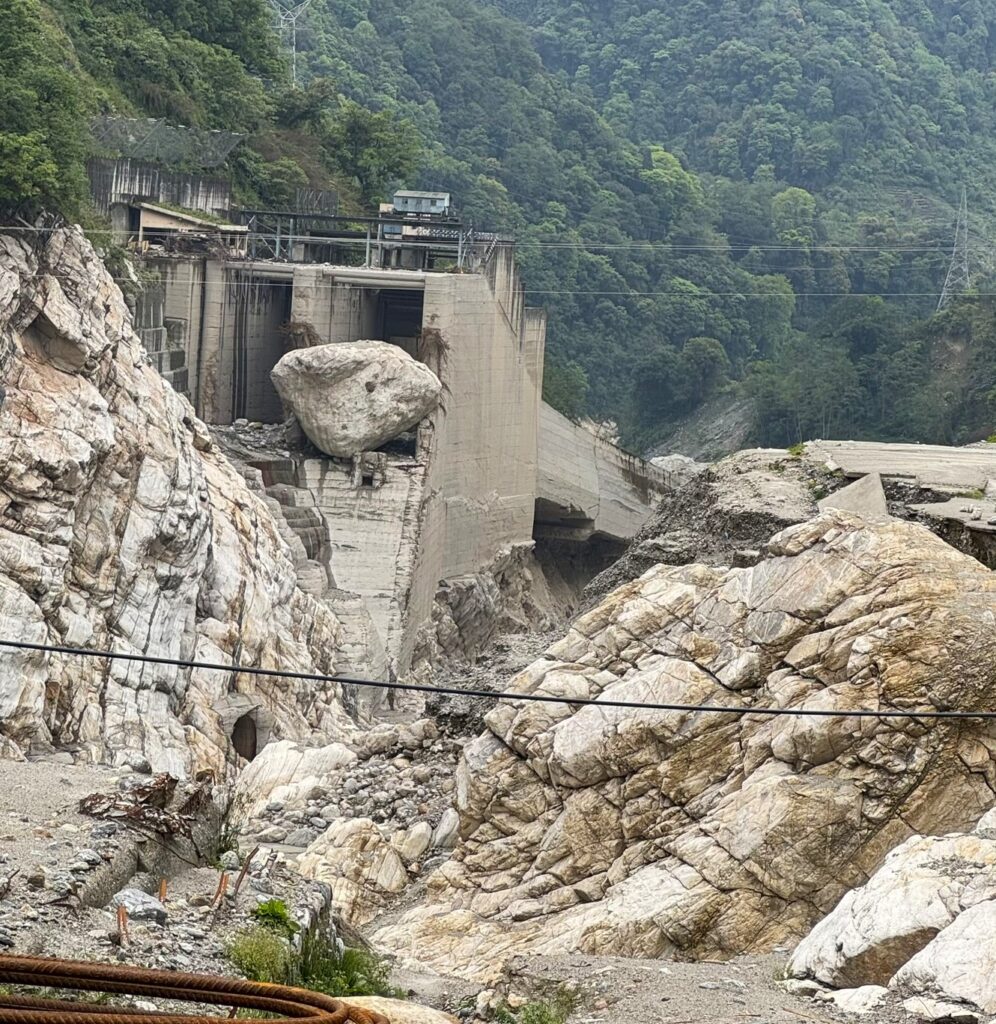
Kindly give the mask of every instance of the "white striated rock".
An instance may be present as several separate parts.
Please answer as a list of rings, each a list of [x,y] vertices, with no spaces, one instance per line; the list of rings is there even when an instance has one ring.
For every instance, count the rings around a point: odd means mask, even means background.
[[[333,743],[318,747],[304,747],[291,741],[279,741],[268,744],[260,753],[240,774],[234,790],[230,814],[234,820],[243,820],[256,816],[269,801],[279,801],[289,808],[305,807],[310,790],[324,783],[358,760],[357,754],[341,743]]]
[[[432,825],[422,820],[406,830],[396,833],[390,841],[397,851],[407,868],[418,862],[429,848],[433,833]]]
[[[870,985],[852,989],[846,989],[833,992],[821,993],[819,997],[823,1001],[832,1003],[839,1009],[847,1013],[862,1015],[867,1014],[878,1008],[883,1001],[888,995],[888,989],[882,986]]]
[[[305,877],[328,883],[332,889],[332,905],[350,925],[361,925],[373,919],[384,907],[388,898],[403,892],[409,880],[404,861],[399,853],[372,820],[363,818],[337,820],[305,850],[298,863],[298,869]]]
[[[891,852],[869,883],[848,893],[796,948],[787,968],[788,976],[813,979],[829,986],[887,985],[897,970],[926,945],[966,907],[996,896],[996,840],[970,834],[942,837],[914,836]]]
[[[401,953],[416,947],[425,964],[487,982],[509,955],[529,952],[722,958],[801,939],[850,890],[865,883],[890,851],[915,831],[939,833],[968,829],[990,808],[996,776],[996,747],[985,724],[836,717],[771,717],[768,709],[990,708],[996,698],[996,660],[990,640],[996,613],[996,576],[917,525],[830,511],[773,537],[762,562],[748,569],[659,566],[620,588],[575,622],[566,637],[510,683],[525,692],[649,703],[725,705],[739,710],[731,714],[552,704],[502,704],[487,714],[487,731],[467,747],[455,781],[462,839],[450,860],[428,879],[426,902],[374,937],[385,949]]]
[[[980,1014],[963,1005],[919,997],[912,997],[903,1001],[903,1009],[911,1016],[920,1020],[941,1022],[939,1024],[978,1024],[981,1018]]]
[[[996,1014],[996,901],[989,900],[970,907],[958,915],[956,919],[897,972],[890,985],[906,998],[921,997],[951,1003],[971,1004],[968,1009],[977,1008],[988,1014]]]
[[[448,807],[443,813],[432,835],[431,842],[431,847],[435,849],[449,850],[455,846],[458,839],[460,819],[457,810]]]
[[[340,626],[332,611],[298,588],[293,564],[266,508],[231,465],[203,441],[207,433],[190,406],[149,366],[119,289],[79,229],[54,231],[39,248],[0,234],[0,374],[4,395],[0,410],[0,637],[170,657],[334,673]],[[236,761],[229,739],[230,707],[256,718],[262,731],[291,738],[333,737],[349,728],[335,683],[310,686],[263,677],[235,677],[219,672],[0,650],[0,750],[44,752],[54,743],[79,745],[77,760],[119,760],[142,754],[154,769],[180,774],[209,767],[221,777]]]
[[[308,437],[318,448],[332,456],[347,457],[374,450],[417,424],[438,405],[443,387],[434,373],[397,346],[378,341],[358,341],[349,343],[322,345],[293,350],[284,355],[270,373],[273,383],[285,406],[293,414]]]

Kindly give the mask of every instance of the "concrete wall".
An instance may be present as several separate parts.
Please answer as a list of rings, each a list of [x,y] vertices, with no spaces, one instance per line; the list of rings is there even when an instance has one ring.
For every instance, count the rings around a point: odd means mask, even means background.
[[[592,538],[629,538],[640,528],[661,496],[664,475],[541,404],[546,318],[541,311],[526,309],[523,290],[510,250],[499,248],[483,274],[455,274],[225,261],[210,258],[164,259],[160,291],[149,293],[145,331],[152,349],[171,337],[185,359],[189,392],[200,415],[210,423],[228,423],[239,417],[274,422],[283,414],[268,374],[291,342],[281,329],[288,322],[307,325],[319,343],[342,343],[405,330],[405,348],[413,346],[411,317],[422,307],[417,354],[446,385],[442,404],[419,428],[414,457],[369,453],[354,460],[300,458],[261,466],[268,486],[281,483],[309,490],[328,523],[333,545],[331,563],[338,587],[361,595],[398,673],[408,670],[418,629],[430,617],[440,581],[479,572],[507,551],[533,542],[536,520],[557,541],[584,543]],[[387,304],[403,302],[408,313],[394,315]]]
[[[545,325],[543,316],[531,316],[527,331],[522,302],[514,296],[518,281],[507,276],[505,294],[496,295],[483,275],[428,275],[425,287],[422,347],[424,359],[447,386],[442,407],[432,416],[421,449],[429,465],[419,553],[399,663],[408,663],[418,626],[428,618],[441,580],[482,570],[503,551],[517,545],[531,544],[537,469],[537,438]],[[518,315],[513,323],[506,310]]]
[[[106,158],[94,157],[87,161],[87,170],[94,207],[101,213],[107,216],[112,205],[138,199],[158,203],[165,203],[211,214],[226,214],[231,205],[231,182],[198,174],[171,171],[153,163],[126,158]]]
[[[404,645],[407,599],[412,588],[420,539],[425,466],[417,460],[372,453],[355,464],[349,459],[294,459],[258,464],[267,487],[279,483],[309,489],[329,525],[331,544],[331,565],[337,587],[358,594],[363,599],[391,660],[396,660]],[[373,478],[373,486],[364,486],[364,477]]]
[[[579,540],[598,535],[622,539],[631,538],[645,522],[664,494],[666,475],[663,471],[599,438],[587,428],[570,420],[543,402],[540,412],[537,491],[537,520],[549,526],[562,528],[565,538],[572,532]]]
[[[201,325],[205,259],[178,259],[163,258],[146,260],[143,266],[145,283],[134,301],[134,323],[153,364],[175,389],[193,400],[198,387],[197,364],[201,341]]]

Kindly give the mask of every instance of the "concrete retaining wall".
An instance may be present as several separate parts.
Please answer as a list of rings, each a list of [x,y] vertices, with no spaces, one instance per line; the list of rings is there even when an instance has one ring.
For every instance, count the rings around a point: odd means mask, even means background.
[[[568,533],[574,533],[579,541],[597,535],[628,540],[641,528],[665,493],[666,475],[662,470],[598,437],[587,427],[575,423],[543,402],[539,421],[537,496],[537,520]]]
[[[231,183],[223,179],[193,173],[173,172],[154,163],[126,158],[112,158],[92,157],[86,164],[94,206],[102,214],[107,215],[112,205],[139,200],[168,204],[215,215],[226,214],[231,205]]]

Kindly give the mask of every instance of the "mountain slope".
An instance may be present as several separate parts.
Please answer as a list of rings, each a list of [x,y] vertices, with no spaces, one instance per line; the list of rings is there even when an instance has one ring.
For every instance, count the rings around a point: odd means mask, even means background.
[[[299,185],[338,188],[347,211],[365,210],[400,184],[448,189],[469,223],[515,234],[532,302],[550,310],[546,397],[568,413],[615,419],[630,445],[648,447],[708,401],[749,398],[755,409],[754,439],[787,445],[815,433],[948,442],[982,437],[993,430],[996,383],[992,317],[985,304],[930,319],[943,283],[960,186],[967,183],[977,235],[988,226],[996,155],[996,88],[988,72],[996,0],[931,0],[757,3],[545,0],[315,0],[298,27],[300,87],[296,88],[263,0],[230,0],[210,6],[147,0],[11,0],[4,13],[11,39],[35,40],[0,52],[11,101],[0,139],[0,207],[79,209],[87,114],[106,111],[242,132],[248,137],[229,159],[237,193],[247,202],[283,206]],[[971,253],[981,289],[988,288],[988,245]]]

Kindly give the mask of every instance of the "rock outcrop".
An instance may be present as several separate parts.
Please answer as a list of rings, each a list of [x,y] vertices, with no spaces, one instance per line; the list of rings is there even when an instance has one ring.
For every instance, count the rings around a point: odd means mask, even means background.
[[[176,658],[332,673],[335,669],[341,626],[330,608],[298,588],[293,562],[266,507],[213,445],[204,424],[148,363],[121,293],[80,230],[54,231],[40,248],[0,235],[0,372],[4,393],[0,414],[0,638]],[[3,649],[0,653],[0,730],[7,755],[58,747],[75,750],[79,760],[118,760],[141,752],[155,769],[181,774],[210,766],[220,775],[237,760],[229,736],[233,720],[249,717],[259,746],[270,736],[307,739],[320,734],[328,740],[348,728],[335,684],[306,684],[254,676]]]
[[[456,778],[462,840],[449,861],[428,880],[427,901],[375,936],[382,947],[470,977],[491,979],[507,955],[526,952],[722,958],[799,940],[851,890],[866,883],[890,852],[914,834],[969,829],[994,802],[996,745],[985,723],[862,717],[790,717],[770,714],[775,709],[818,711],[980,709],[996,704],[996,655],[990,642],[996,615],[996,576],[917,525],[830,511],[773,537],[758,565],[738,569],[658,566],[612,593],[511,684],[521,691],[595,700],[722,706],[730,713],[531,703],[501,705],[487,715],[487,732],[467,748]]]
[[[400,347],[379,341],[358,341],[350,343],[316,346],[294,350],[285,354],[271,371],[271,379],[285,406],[296,418],[307,436],[320,449],[330,456],[347,457],[374,450],[415,426],[438,405],[443,388],[438,378],[426,365],[415,360]]]
[[[795,949],[786,974],[792,979],[812,980],[835,989],[875,985],[885,987],[915,1002],[967,1004],[987,1013],[996,1013],[996,823],[996,810],[986,814],[972,832],[935,836],[915,835],[891,852],[869,883],[847,894]]]

